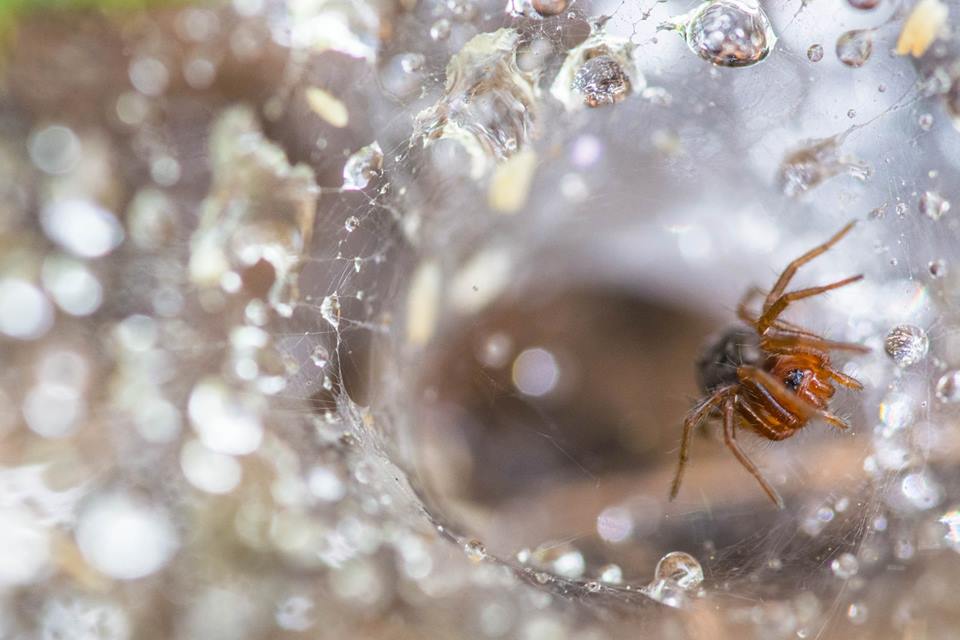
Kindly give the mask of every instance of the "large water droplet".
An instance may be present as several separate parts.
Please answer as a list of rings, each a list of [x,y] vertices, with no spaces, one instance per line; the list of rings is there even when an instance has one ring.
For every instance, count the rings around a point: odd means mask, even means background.
[[[929,340],[925,331],[919,327],[912,325],[907,324],[894,327],[886,336],[884,344],[886,353],[891,357],[898,366],[907,367],[919,362],[926,356],[929,346]]]
[[[636,91],[642,90],[646,85],[645,79],[637,68],[634,54],[636,47],[628,40],[597,31],[582,43],[569,51],[550,89],[552,95],[564,104],[568,110],[575,110],[584,106],[595,107],[617,103]]]
[[[844,33],[839,37],[836,43],[836,54],[839,60],[845,65],[856,68],[865,64],[872,54],[873,44],[872,30],[863,29],[861,30],[851,30]]]
[[[818,44],[814,44],[809,47],[807,51],[807,55],[808,59],[812,62],[818,62],[823,59],[824,51],[822,45]]]
[[[767,57],[777,40],[768,17],[759,5],[748,0],[709,0],[687,13],[660,27],[679,31],[684,37],[690,49],[699,56],[715,65],[731,67],[744,67],[759,63]]]
[[[699,562],[690,554],[683,552],[670,552],[661,558],[656,567],[653,581],[641,590],[645,595],[666,605],[677,608],[683,607],[687,604],[689,596],[697,593],[704,578],[703,570]]]
[[[583,95],[584,103],[591,108],[621,102],[631,91],[631,84],[629,78],[617,61],[607,55],[599,55],[588,60],[577,70],[573,83],[573,88]]]
[[[495,32],[477,35],[465,44],[461,51],[452,57],[446,68],[446,83],[443,95],[435,105],[420,112],[416,118],[413,139],[428,145],[439,139],[449,139],[460,143],[471,157],[471,176],[480,178],[492,162],[502,161],[525,147],[535,135],[538,110],[536,97],[539,91],[534,76],[523,72],[517,65],[518,32],[512,29],[501,29]]]

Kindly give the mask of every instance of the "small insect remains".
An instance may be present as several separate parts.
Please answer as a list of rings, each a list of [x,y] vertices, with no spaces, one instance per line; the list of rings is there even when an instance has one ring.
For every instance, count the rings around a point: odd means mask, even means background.
[[[705,397],[693,407],[684,420],[678,465],[670,493],[671,501],[677,496],[688,460],[690,441],[694,429],[712,413],[722,417],[725,444],[745,469],[752,474],[772,501],[781,509],[784,501],[739,446],[736,437],[737,428],[749,428],[762,437],[775,441],[789,438],[813,419],[819,418],[839,429],[848,429],[850,425],[826,409],[836,390],[833,383],[856,390],[864,388],[859,381],[834,369],[831,364],[829,351],[841,351],[865,353],[868,349],[859,344],[831,341],[779,318],[791,303],[849,285],[862,279],[861,274],[829,284],[786,292],[787,287],[799,268],[827,251],[843,238],[855,225],[853,220],[827,241],[794,260],[787,266],[765,298],[760,313],[755,316],[750,310],[750,303],[763,292],[756,288],[750,288],[738,306],[737,315],[748,326],[732,328],[706,349],[697,363],[698,383]]]

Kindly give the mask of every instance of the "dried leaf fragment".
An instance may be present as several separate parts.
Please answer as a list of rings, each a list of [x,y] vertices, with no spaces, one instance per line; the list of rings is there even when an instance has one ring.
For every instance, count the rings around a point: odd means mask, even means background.
[[[940,35],[948,17],[949,7],[940,0],[919,0],[905,22],[897,42],[896,51],[898,55],[909,55],[920,58]]]
[[[346,127],[349,121],[349,113],[347,108],[343,102],[328,92],[317,87],[310,87],[305,91],[305,96],[309,106],[320,117],[331,125],[338,128],[342,128]]]

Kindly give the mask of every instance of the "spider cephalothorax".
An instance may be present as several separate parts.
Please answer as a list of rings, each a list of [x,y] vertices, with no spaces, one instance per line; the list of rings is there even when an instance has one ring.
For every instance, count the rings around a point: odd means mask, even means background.
[[[799,267],[827,251],[851,230],[855,223],[851,222],[826,242],[802,255],[789,264],[765,298],[759,316],[749,310],[750,302],[761,292],[756,289],[749,290],[738,307],[738,316],[748,326],[731,329],[708,346],[697,363],[698,384],[706,397],[691,410],[684,422],[678,467],[671,489],[671,500],[677,496],[688,458],[690,438],[694,428],[712,412],[719,410],[722,416],[725,443],[741,464],[755,477],[772,501],[782,508],[782,499],[740,448],[736,440],[736,429],[746,427],[768,440],[782,440],[791,436],[814,418],[819,418],[840,429],[849,428],[847,423],[827,410],[829,401],[835,393],[835,384],[859,390],[863,387],[857,380],[834,369],[830,359],[829,351],[867,352],[866,348],[857,344],[830,341],[781,319],[780,315],[792,302],[824,293],[860,280],[862,276],[858,275],[826,285],[785,292],[787,286]]]

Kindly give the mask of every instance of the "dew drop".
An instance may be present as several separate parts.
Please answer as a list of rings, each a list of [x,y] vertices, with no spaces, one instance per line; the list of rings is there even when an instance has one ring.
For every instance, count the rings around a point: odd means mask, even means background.
[[[859,572],[859,564],[857,559],[852,553],[843,553],[831,562],[831,569],[834,575],[839,578],[845,580],[853,577]]]
[[[356,216],[349,216],[344,223],[344,227],[347,232],[351,233],[356,230],[359,225],[359,218]]]
[[[361,190],[368,186],[371,180],[381,172],[384,157],[381,147],[376,141],[353,153],[347,160],[342,172],[343,182],[342,189],[347,190]]]
[[[311,359],[314,365],[319,368],[325,368],[329,361],[329,351],[322,345],[318,345],[311,351]]]
[[[609,564],[602,566],[599,575],[599,580],[604,583],[609,584],[621,584],[623,580],[623,576],[621,566],[614,564]]]
[[[683,552],[670,552],[661,558],[655,569],[655,579],[666,579],[674,582],[684,589],[693,589],[699,587],[704,578],[703,570],[699,562],[690,554]]]
[[[851,30],[846,32],[839,37],[836,43],[836,54],[839,60],[847,66],[857,68],[865,64],[872,54],[873,44],[873,39],[872,30]]]
[[[824,55],[824,50],[821,44],[813,44],[808,48],[807,52],[807,56],[810,61],[815,63],[821,61]]]
[[[921,212],[933,220],[938,220],[950,209],[951,203],[936,191],[926,191],[921,195],[919,206]]]
[[[939,401],[945,403],[955,403],[960,402],[960,370],[955,369],[947,372],[941,376],[936,385],[935,394]]]
[[[684,36],[689,48],[700,57],[717,66],[736,67],[750,66],[760,62],[768,56],[777,40],[768,17],[759,5],[748,0],[708,0],[690,12],[676,18],[659,28],[679,31]]]
[[[904,202],[898,202],[895,207],[896,214],[900,217],[904,217],[908,210],[908,205]]]
[[[859,625],[863,624],[867,621],[868,615],[867,607],[862,603],[853,603],[848,606],[847,615],[848,619],[854,624]]]
[[[779,182],[783,193],[790,197],[796,197],[837,175],[846,174],[862,181],[867,180],[871,174],[870,166],[853,157],[841,153],[840,148],[846,136],[846,132],[828,138],[808,141],[805,145],[789,153],[782,162],[779,171]]]
[[[924,131],[930,131],[933,125],[934,120],[933,115],[929,113],[925,113],[918,117],[918,126]]]
[[[339,327],[341,308],[338,295],[335,293],[324,297],[320,309],[322,317],[335,329]]]
[[[475,539],[471,539],[464,544],[464,551],[469,560],[476,563],[483,561],[487,556],[487,552],[484,544],[479,540]]]
[[[442,18],[434,22],[431,26],[429,32],[430,38],[435,41],[439,41],[447,39],[449,37],[451,29],[451,25],[448,19]]]
[[[538,568],[547,570],[558,576],[573,579],[577,579],[583,576],[585,569],[585,561],[581,552],[569,543],[544,543],[532,551],[529,561]]]
[[[653,581],[642,589],[643,594],[665,605],[677,608],[683,608],[687,603],[688,596],[697,592],[704,579],[702,567],[694,557],[684,552],[670,552],[661,558],[656,567]]]
[[[931,277],[937,279],[944,277],[948,270],[947,263],[942,259],[935,259],[928,264],[928,270]]]
[[[631,83],[629,77],[617,61],[608,55],[598,55],[587,60],[577,71],[573,80],[573,89],[581,94],[585,105],[593,108],[605,105],[614,104],[621,101],[631,93]]]
[[[568,4],[567,0],[532,0],[532,6],[541,16],[553,16],[558,15],[567,9]]]
[[[907,367],[918,363],[926,356],[929,346],[929,340],[924,330],[914,325],[905,324],[894,327],[887,335],[884,342],[885,351],[899,367]]]

